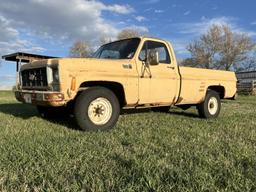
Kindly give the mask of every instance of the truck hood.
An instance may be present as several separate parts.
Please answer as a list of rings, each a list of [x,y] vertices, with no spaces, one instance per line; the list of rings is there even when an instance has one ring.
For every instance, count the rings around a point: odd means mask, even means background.
[[[42,60],[34,61],[28,64],[25,64],[21,66],[21,71],[27,69],[37,68],[49,66],[50,67],[58,66],[69,71],[82,71],[86,70],[91,71],[100,71],[109,70],[117,68],[123,68],[124,63],[125,64],[130,64],[132,60],[126,59],[119,60],[117,59],[106,59],[86,58],[60,58],[56,59],[46,59]]]
[[[131,63],[131,60],[122,60],[106,59],[86,58],[81,58],[83,59],[77,58],[68,58],[64,59],[60,59],[59,62],[60,67],[69,71],[77,72],[80,71],[80,72],[87,71],[101,71],[99,72],[113,71],[111,72],[118,70],[123,69],[123,65]]]

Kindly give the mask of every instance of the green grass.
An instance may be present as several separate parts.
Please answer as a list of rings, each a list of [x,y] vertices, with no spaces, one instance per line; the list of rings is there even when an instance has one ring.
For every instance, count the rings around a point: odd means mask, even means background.
[[[222,110],[219,118],[214,120],[206,120],[198,118],[196,110],[192,108],[184,112],[175,108],[168,113],[141,112],[143,113],[121,115],[116,127],[109,132],[82,132],[77,130],[74,121],[70,119],[45,120],[39,117],[36,110],[33,106],[21,104],[16,102],[11,92],[0,92],[0,191],[125,191],[159,191],[163,192],[172,191],[256,191],[256,97],[248,96],[241,96],[235,101],[223,101]]]

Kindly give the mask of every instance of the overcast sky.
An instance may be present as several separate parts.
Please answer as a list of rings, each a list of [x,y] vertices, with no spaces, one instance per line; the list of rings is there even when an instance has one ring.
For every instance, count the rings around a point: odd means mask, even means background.
[[[124,28],[131,27],[158,37],[171,41],[179,58],[187,56],[186,45],[201,34],[212,24],[229,24],[233,30],[250,35],[254,39],[256,39],[256,15],[255,10],[256,4],[256,0],[152,0],[133,0],[129,1],[119,0],[105,0],[99,1],[87,0],[0,0],[0,55],[21,51],[57,56],[67,56],[70,47],[74,41],[79,39],[90,41],[93,45],[97,46],[99,38],[102,36],[114,38],[118,32]],[[15,84],[15,64],[0,61],[0,89],[11,86]]]

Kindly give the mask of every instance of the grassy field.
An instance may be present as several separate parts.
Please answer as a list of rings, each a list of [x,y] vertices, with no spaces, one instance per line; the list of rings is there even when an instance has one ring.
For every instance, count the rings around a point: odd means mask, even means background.
[[[66,119],[45,120],[40,117],[33,106],[20,104],[16,102],[11,92],[0,92],[0,191],[115,191],[159,191],[163,192],[172,191],[256,191],[256,97],[248,96],[241,96],[235,101],[223,101],[222,110],[219,118],[214,120],[206,120],[198,118],[196,110],[192,108],[184,112],[175,108],[168,113],[145,112],[134,114],[122,114],[114,129],[109,132],[82,132],[78,130],[72,119]]]

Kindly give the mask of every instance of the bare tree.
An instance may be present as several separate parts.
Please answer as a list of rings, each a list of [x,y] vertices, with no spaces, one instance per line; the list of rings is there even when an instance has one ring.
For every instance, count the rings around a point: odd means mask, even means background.
[[[182,60],[180,60],[179,65],[182,66],[195,67],[199,67],[199,63],[198,65],[199,62],[196,61],[196,58],[186,58]]]
[[[133,28],[126,28],[128,29],[124,29],[118,33],[117,38],[119,40],[128,38],[137,37],[143,34],[137,30]]]
[[[220,56],[220,64],[218,67],[222,69],[229,70],[232,66],[235,68],[242,62],[248,60],[250,56],[249,55],[248,53],[250,53],[255,45],[252,41],[250,37],[248,35],[235,33],[231,31],[231,29],[227,26],[222,26],[222,28],[223,34],[221,39]]]
[[[100,44],[101,45],[102,45],[112,42],[112,41],[111,37],[101,36],[99,40]]]
[[[218,25],[213,25],[208,31],[207,33],[202,35],[199,40],[197,40],[191,43],[187,48],[190,53],[191,53],[192,57],[190,60],[187,60],[192,66],[197,65],[204,68],[213,68],[215,60],[214,59],[218,51],[220,46],[221,30]]]
[[[81,58],[90,57],[92,53],[92,50],[89,44],[90,43],[88,43],[84,41],[79,40],[77,41],[76,41],[70,49],[70,56],[72,57],[76,57]]]
[[[248,58],[247,58],[243,61],[239,64],[241,65],[235,65],[234,67],[236,72],[237,70],[237,72],[244,71],[256,71],[256,52],[255,52],[251,54],[249,54]]]
[[[237,33],[232,31],[229,26],[225,25],[212,25],[206,33],[202,35],[199,39],[189,44],[187,48],[190,53],[192,57],[183,61],[182,63],[183,65],[194,66],[205,68],[223,69],[225,70],[236,69],[244,61],[249,58],[250,53],[255,45],[252,40],[248,35],[244,34]]]

